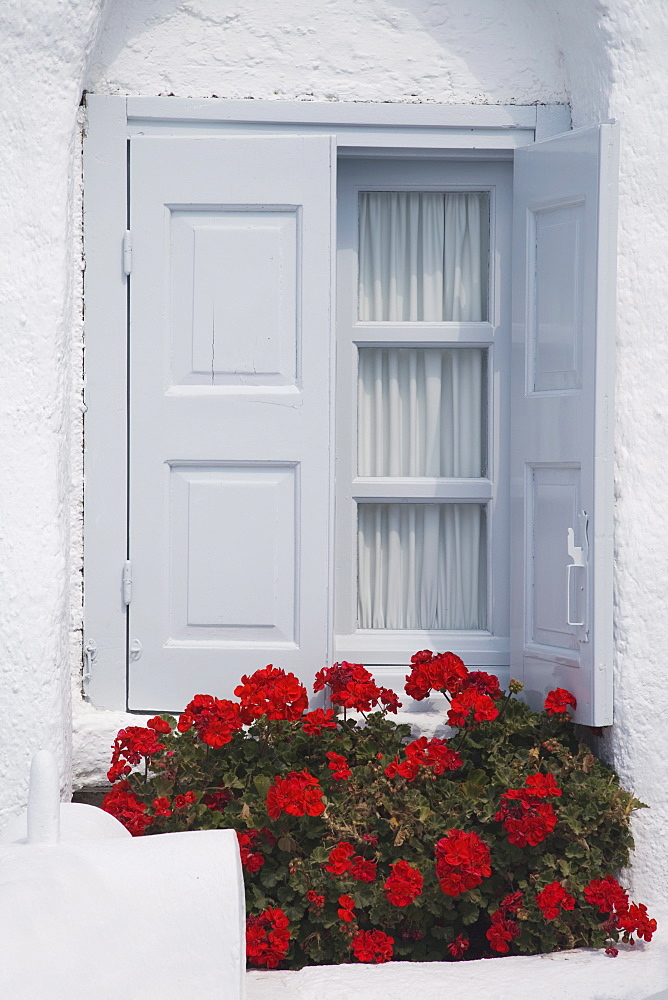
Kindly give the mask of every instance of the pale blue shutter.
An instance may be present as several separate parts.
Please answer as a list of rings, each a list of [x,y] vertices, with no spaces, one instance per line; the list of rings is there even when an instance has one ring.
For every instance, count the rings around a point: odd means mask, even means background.
[[[130,152],[132,263],[130,282],[130,377],[129,554],[132,566],[132,597],[129,607],[129,708],[178,711],[197,692],[230,697],[241,675],[272,662],[307,679],[328,660],[330,497],[330,390],[333,167],[331,137],[236,137],[228,138],[132,138]]]
[[[561,686],[575,694],[578,704],[576,721],[596,727],[612,723],[613,507],[613,429],[617,126],[608,122],[562,135],[516,150],[514,184],[513,313],[511,430],[511,675],[523,679],[529,703],[540,707],[548,690]]]

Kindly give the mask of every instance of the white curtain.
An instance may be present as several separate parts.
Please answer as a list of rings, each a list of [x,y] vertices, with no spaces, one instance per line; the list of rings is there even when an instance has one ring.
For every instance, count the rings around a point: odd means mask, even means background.
[[[359,267],[359,319],[369,321],[480,321],[487,319],[487,255],[489,222],[488,195],[481,192],[375,192],[360,194]]]
[[[484,629],[486,625],[484,507],[478,504],[458,503],[358,503],[359,627],[381,629]]]
[[[399,348],[362,348],[359,353],[358,400],[358,475],[366,476],[480,477],[483,473],[483,353],[481,349]]]
[[[488,197],[483,193],[380,192],[360,194],[359,316],[367,321],[482,321],[487,314]],[[479,477],[484,473],[483,382],[483,353],[480,349],[382,347],[360,349],[358,395],[358,474],[364,476],[435,477]],[[363,628],[420,629],[481,629],[486,627],[485,521],[483,505],[459,503],[358,503],[358,558],[359,626]]]

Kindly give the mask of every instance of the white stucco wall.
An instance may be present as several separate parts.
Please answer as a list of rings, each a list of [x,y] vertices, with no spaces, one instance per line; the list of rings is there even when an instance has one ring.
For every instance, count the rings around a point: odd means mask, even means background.
[[[81,317],[77,198],[78,186],[77,107],[83,86],[94,92],[236,98],[517,103],[571,101],[575,126],[614,116],[622,121],[618,308],[615,726],[602,742],[629,787],[653,807],[636,821],[637,854],[633,877],[636,894],[649,903],[668,897],[668,854],[660,834],[668,823],[667,771],[662,738],[668,706],[663,664],[667,648],[668,536],[664,531],[668,381],[662,377],[668,348],[662,321],[668,313],[668,289],[661,276],[667,265],[668,200],[665,195],[668,10],[662,0],[440,0],[259,0],[245,5],[206,0],[107,0],[98,35],[102,0],[7,0],[0,12],[0,81],[3,148],[0,154],[2,361],[0,369],[0,437],[4,464],[0,500],[0,705],[0,823],[25,800],[29,756],[39,744],[58,748],[65,786],[99,779],[107,760],[110,739],[123,720],[81,705],[74,683],[74,768],[72,762],[69,658],[80,667],[80,436]]]

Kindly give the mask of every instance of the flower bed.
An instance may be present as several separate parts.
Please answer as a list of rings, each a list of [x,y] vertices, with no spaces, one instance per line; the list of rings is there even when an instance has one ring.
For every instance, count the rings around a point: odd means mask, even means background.
[[[395,692],[378,686],[362,665],[342,663],[317,673],[314,689],[328,691],[333,708],[309,710],[307,691],[295,676],[270,666],[242,678],[233,702],[197,694],[178,720],[164,715],[121,731],[115,741],[104,808],[120,819],[134,835],[191,829],[236,828],[247,892],[247,952],[249,965],[270,968],[357,962],[459,960],[502,954],[533,954],[581,946],[603,947],[614,956],[618,941],[650,940],[656,926],[643,905],[633,904],[612,874],[628,862],[632,842],[628,819],[641,804],[620,787],[617,776],[577,739],[567,711],[576,701],[562,688],[549,693],[543,712],[537,713],[516,697],[522,686],[513,680],[504,694],[494,676],[468,671],[458,656],[421,651],[413,657],[405,692],[417,701],[442,691],[454,737],[410,740],[410,729],[388,718],[400,706]]]

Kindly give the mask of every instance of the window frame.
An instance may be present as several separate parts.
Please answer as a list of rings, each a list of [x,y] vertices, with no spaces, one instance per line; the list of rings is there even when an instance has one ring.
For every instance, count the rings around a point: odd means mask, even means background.
[[[442,156],[446,149],[451,157],[490,159],[512,159],[514,149],[571,129],[570,108],[566,105],[469,105],[332,103],[131,97],[88,94],[83,155],[84,186],[85,292],[84,553],[84,694],[98,707],[121,710],[127,709],[127,606],[124,601],[124,570],[128,556],[127,455],[128,276],[123,263],[130,264],[131,244],[124,240],[128,223],[127,146],[131,135],[220,136],[245,133],[284,134],[318,133],[335,135],[339,156]]]

